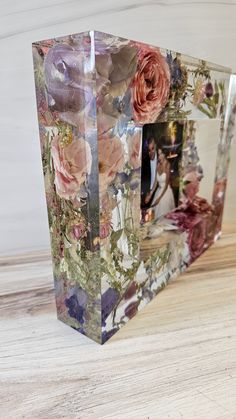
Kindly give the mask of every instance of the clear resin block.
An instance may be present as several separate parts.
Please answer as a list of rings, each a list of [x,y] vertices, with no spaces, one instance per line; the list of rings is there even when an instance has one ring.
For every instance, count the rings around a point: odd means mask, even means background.
[[[236,80],[230,69],[151,45],[95,31],[89,31],[33,43],[33,56],[40,140],[51,244],[57,313],[60,320],[98,343],[104,343],[153,298],[171,280],[182,272],[220,236],[231,143],[236,109],[235,94]]]

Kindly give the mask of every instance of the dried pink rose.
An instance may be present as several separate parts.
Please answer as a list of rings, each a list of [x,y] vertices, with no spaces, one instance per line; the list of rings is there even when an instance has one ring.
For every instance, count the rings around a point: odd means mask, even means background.
[[[133,116],[135,121],[141,123],[150,123],[155,122],[158,117],[165,106],[168,100],[170,89],[170,73],[168,65],[165,59],[159,50],[143,44],[136,44],[138,47],[138,65],[136,73],[131,84],[132,92]]]
[[[92,158],[90,146],[83,138],[77,138],[72,135],[72,141],[67,145],[61,145],[62,139],[60,135],[56,135],[51,142],[51,152],[55,173],[55,181],[56,191],[59,196],[66,199],[72,199],[76,198],[81,186],[85,181],[87,176],[91,170]]]
[[[101,223],[100,226],[100,238],[103,239],[107,238],[109,236],[111,229],[111,224],[108,222],[104,222],[106,223]]]
[[[86,228],[85,223],[81,222],[80,223],[73,225],[72,229],[72,233],[75,239],[79,240],[81,238],[86,236]]]
[[[117,173],[121,172],[123,168],[124,164],[124,153],[123,146],[121,141],[118,137],[114,137],[110,138],[105,136],[100,136],[98,142],[98,149],[99,171],[99,189],[101,196],[106,192],[107,188],[112,182],[115,178]]]
[[[141,130],[137,130],[133,135],[128,134],[127,136],[127,140],[129,156],[129,163],[133,169],[136,169],[140,167],[141,165],[141,134],[142,134]]]

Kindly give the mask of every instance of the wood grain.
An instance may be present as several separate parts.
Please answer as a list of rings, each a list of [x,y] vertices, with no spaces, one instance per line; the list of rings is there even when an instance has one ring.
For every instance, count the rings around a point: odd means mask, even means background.
[[[0,397],[1,403],[0,418],[31,418],[134,419],[207,419],[236,419],[236,413],[236,245],[236,225],[227,225],[221,239],[189,268],[187,272],[174,281],[102,347],[57,320],[53,295],[51,263],[47,253],[33,253],[7,259],[5,264],[0,259]]]

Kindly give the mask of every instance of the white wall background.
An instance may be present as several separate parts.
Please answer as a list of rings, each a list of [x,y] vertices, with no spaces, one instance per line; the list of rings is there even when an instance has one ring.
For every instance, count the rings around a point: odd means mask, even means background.
[[[0,0],[0,254],[8,254],[49,248],[49,240],[37,125],[31,52],[31,43],[37,40],[79,32],[90,29],[95,29],[138,40],[178,51],[231,67],[236,71],[236,1],[184,1],[106,0]],[[236,145],[234,145],[224,221],[236,222],[236,198],[235,183],[236,169],[234,165],[236,158]]]
[[[202,197],[207,199],[210,204],[212,199],[215,176],[215,165],[210,163],[216,162],[220,129],[220,120],[207,120],[205,119],[196,121],[196,129],[195,144],[196,144],[201,166],[203,170],[203,177],[200,183],[199,194]]]

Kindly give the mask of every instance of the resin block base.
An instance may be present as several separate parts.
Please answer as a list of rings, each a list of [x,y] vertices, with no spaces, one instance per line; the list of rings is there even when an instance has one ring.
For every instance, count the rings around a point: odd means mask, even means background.
[[[57,313],[60,320],[99,343],[104,343],[153,298],[172,279],[182,272],[220,236],[230,150],[235,116],[235,78],[229,69],[161,48],[95,31],[88,32],[35,42],[33,46],[34,68],[41,151],[51,244]]]

